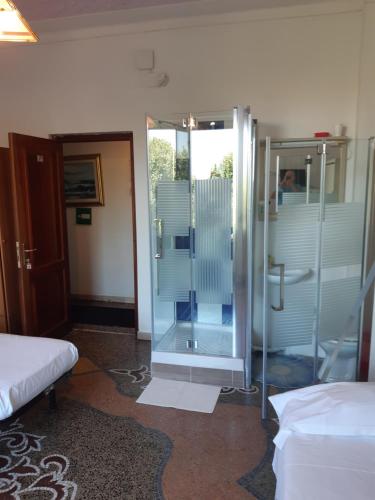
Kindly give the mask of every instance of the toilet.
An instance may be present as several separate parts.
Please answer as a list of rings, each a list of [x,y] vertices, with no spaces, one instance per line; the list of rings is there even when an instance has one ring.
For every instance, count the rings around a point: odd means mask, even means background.
[[[350,381],[355,381],[356,379],[357,356],[358,344],[358,336],[353,337],[349,337],[345,339],[338,354],[335,362],[334,362],[326,380],[326,382]],[[336,347],[338,343],[338,339],[328,339],[320,342],[320,346],[324,351],[326,355],[322,365],[319,370],[318,377],[321,379],[326,368],[330,361]]]

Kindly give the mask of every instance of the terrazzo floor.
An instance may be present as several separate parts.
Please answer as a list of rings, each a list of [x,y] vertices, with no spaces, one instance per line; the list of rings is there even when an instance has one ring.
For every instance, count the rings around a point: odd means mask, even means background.
[[[99,328],[74,329],[67,338],[79,348],[80,359],[71,376],[59,384],[57,389],[58,409],[53,412],[48,410],[46,400],[42,399],[28,408],[17,419],[0,423],[0,500],[21,498],[29,500],[42,499],[71,500],[75,499],[106,500],[194,500],[247,499],[272,500],[274,496],[274,478],[271,467],[272,453],[272,437],[276,430],[273,422],[262,423],[260,416],[260,395],[257,385],[247,391],[224,387],[212,415],[137,404],[136,399],[149,381],[150,342],[138,341],[131,330],[104,331]]]

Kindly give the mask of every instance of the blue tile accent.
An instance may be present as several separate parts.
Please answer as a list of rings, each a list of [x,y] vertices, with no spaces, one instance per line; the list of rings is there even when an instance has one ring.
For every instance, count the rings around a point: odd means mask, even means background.
[[[188,236],[175,236],[175,249],[189,249],[190,247],[190,237]]]
[[[188,302],[176,302],[176,321],[197,321],[197,305],[195,295],[195,291],[191,291],[190,294],[191,300]],[[191,313],[191,303],[193,300],[193,316]]]
[[[197,292],[193,291],[190,293],[192,294],[193,312],[193,321],[197,321],[197,317],[198,307],[196,300],[196,293]]]
[[[193,258],[195,257],[195,229],[190,227],[189,230],[189,236],[176,236],[174,237],[174,241],[175,249],[189,249],[191,250],[190,254],[192,259]]]
[[[191,244],[191,258],[195,258],[195,228],[190,228]]]
[[[191,300],[186,302],[176,302],[176,321],[197,321],[198,305],[196,301],[196,292],[191,290],[190,294]],[[222,305],[222,325],[233,326],[233,304],[228,305]],[[191,303],[193,303],[193,315],[192,317],[191,310]]]
[[[190,302],[176,302],[176,316],[177,321],[191,321],[191,306]]]
[[[232,304],[230,305],[222,305],[222,324],[225,325],[232,326],[233,322],[233,306]]]

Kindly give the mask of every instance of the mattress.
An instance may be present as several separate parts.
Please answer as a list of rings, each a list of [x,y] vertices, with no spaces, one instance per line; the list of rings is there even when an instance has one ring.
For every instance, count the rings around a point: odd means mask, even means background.
[[[78,359],[78,351],[72,343],[66,341],[54,339],[0,334],[0,420],[7,418],[46,389],[66,372],[72,369]]]
[[[277,481],[276,500],[370,500],[375,499],[375,437],[355,437],[308,435],[300,433],[294,433],[288,439],[281,450],[276,448],[274,457],[273,466]]]

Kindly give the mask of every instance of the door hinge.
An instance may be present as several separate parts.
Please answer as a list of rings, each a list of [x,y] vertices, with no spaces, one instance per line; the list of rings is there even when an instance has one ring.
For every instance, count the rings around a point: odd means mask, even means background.
[[[189,339],[186,341],[186,345],[187,349],[193,349],[191,348],[198,349],[198,341],[196,340]]]

